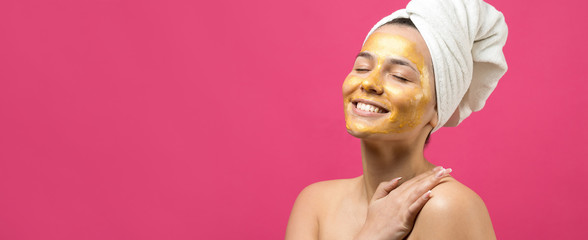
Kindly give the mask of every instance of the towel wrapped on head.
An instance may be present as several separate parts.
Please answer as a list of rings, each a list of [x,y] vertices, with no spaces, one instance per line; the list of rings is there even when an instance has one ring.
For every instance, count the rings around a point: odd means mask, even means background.
[[[503,76],[507,69],[507,65],[502,49],[505,44],[508,30],[503,15],[492,6],[480,0],[412,0],[405,9],[399,10],[380,20],[369,32],[368,37],[379,27],[397,18],[409,18],[415,25],[426,43],[431,55],[434,70],[437,100],[437,108],[439,123],[433,130],[433,132],[444,126],[456,126],[473,112],[481,110],[490,94],[495,88],[499,79]]]

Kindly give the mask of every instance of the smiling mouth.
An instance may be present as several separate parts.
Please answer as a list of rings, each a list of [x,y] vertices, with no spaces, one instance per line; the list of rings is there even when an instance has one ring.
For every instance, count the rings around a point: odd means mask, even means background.
[[[352,102],[356,109],[367,112],[378,113],[386,113],[390,112],[386,109],[380,106],[377,106],[371,103],[369,103],[365,101],[357,101],[357,100]]]

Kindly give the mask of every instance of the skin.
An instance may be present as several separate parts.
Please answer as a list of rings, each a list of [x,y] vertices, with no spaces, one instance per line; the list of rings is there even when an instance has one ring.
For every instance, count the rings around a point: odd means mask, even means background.
[[[483,201],[471,190],[448,175],[450,171],[433,165],[424,156],[424,146],[427,135],[438,124],[435,102],[434,79],[430,54],[424,41],[416,29],[399,25],[389,24],[381,27],[369,37],[364,45],[343,85],[343,94],[346,124],[348,132],[361,140],[363,175],[355,178],[321,182],[310,185],[301,192],[294,205],[287,228],[286,239],[495,239],[491,221]],[[357,110],[357,101],[372,103],[387,111],[378,113]]]
[[[374,33],[368,38],[354,64],[354,69],[348,76],[343,84],[343,90],[346,124],[348,131],[356,137],[362,137],[376,133],[402,133],[421,125],[423,116],[427,109],[434,107],[434,85],[430,77],[430,62],[425,63],[424,56],[429,52],[423,52],[423,49],[419,49],[416,43],[402,36],[379,31]],[[388,113],[368,118],[358,115],[353,110],[356,102],[362,100],[371,101],[386,109]],[[392,61],[402,62],[407,65],[390,63]]]

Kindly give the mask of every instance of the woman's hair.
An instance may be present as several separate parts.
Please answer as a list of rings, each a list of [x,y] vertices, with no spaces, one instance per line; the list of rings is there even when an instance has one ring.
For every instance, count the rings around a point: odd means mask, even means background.
[[[412,21],[408,18],[397,18],[383,25],[394,24],[401,25],[411,27],[417,30],[418,32],[418,30]]]

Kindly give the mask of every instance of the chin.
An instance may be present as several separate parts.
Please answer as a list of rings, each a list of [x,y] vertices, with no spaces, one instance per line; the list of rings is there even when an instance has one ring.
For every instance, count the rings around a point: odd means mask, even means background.
[[[355,137],[363,140],[386,141],[403,141],[415,138],[415,131],[404,131],[396,132],[392,130],[388,131],[379,130],[373,129],[361,128],[357,126],[353,126],[351,127],[347,127],[347,132],[351,135]]]
[[[365,138],[369,136],[370,134],[370,133],[363,131],[356,131],[348,128],[347,131],[349,134],[357,138]]]
[[[355,137],[360,139],[371,140],[393,140],[393,138],[397,137],[396,134],[392,133],[379,133],[372,130],[373,131],[367,130],[360,130],[351,128],[347,128],[347,132],[351,135]]]

